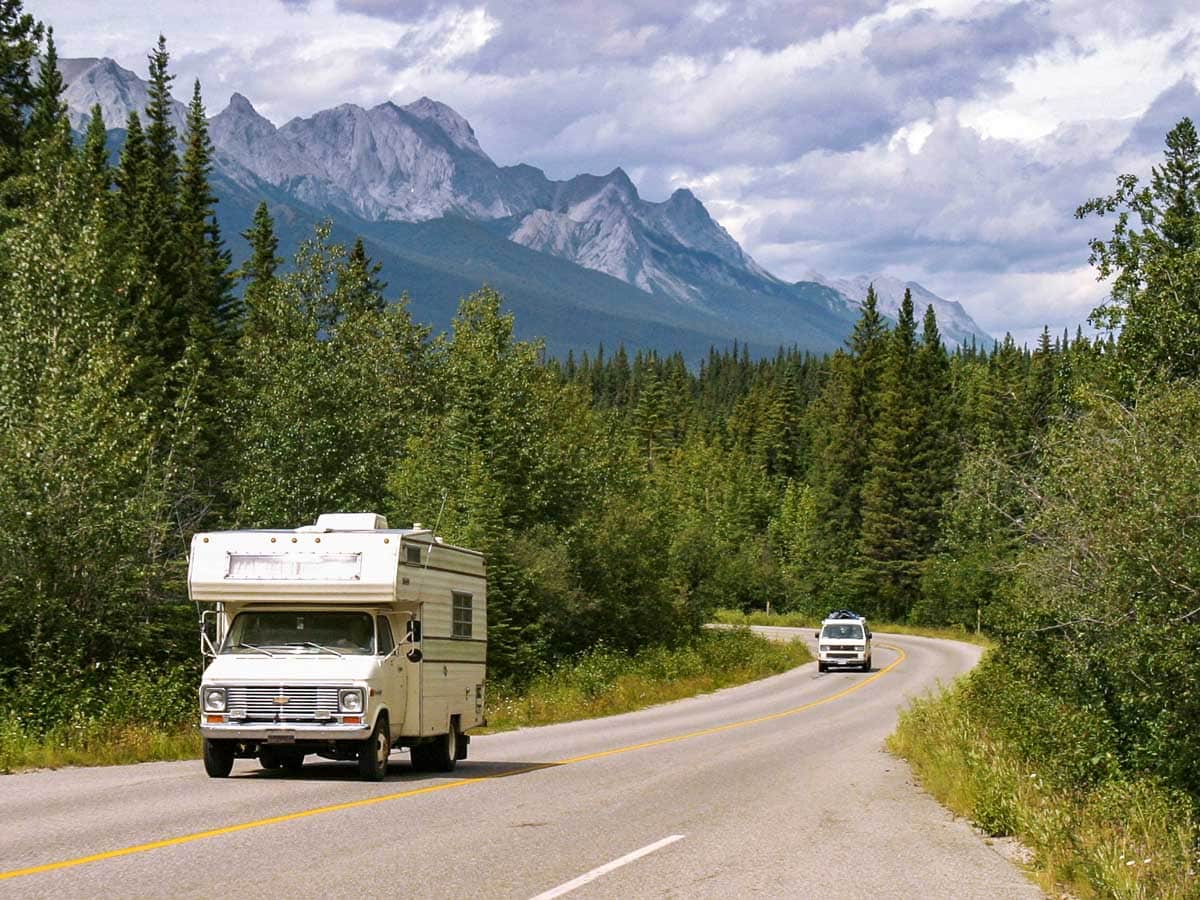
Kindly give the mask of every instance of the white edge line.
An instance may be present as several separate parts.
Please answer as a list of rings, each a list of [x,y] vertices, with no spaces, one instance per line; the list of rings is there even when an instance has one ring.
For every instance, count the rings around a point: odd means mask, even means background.
[[[531,900],[550,900],[564,895],[618,868],[682,839],[685,835],[677,834],[662,839],[591,870],[569,881],[536,896]]]

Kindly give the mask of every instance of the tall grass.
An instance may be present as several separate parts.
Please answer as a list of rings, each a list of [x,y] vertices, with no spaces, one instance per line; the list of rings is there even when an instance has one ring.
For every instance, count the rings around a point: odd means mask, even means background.
[[[102,681],[79,674],[44,678],[31,675],[0,698],[0,773],[35,768],[54,768],[70,765],[104,765],[196,757],[201,750],[197,724],[198,669],[192,665],[169,665],[159,668],[117,670]]]
[[[1130,900],[1200,898],[1197,826],[1188,801],[1151,781],[1114,774],[1086,788],[1066,786],[1047,771],[1056,761],[1047,758],[1044,766],[1026,761],[1017,749],[996,734],[972,706],[962,683],[938,695],[916,700],[902,715],[897,731],[889,738],[889,749],[908,760],[924,787],[941,803],[992,835],[1016,836],[1033,854],[1032,866],[1046,890],[1058,893],[1064,886],[1079,898],[1109,897]]]
[[[743,630],[702,632],[686,645],[675,648],[654,647],[643,650],[632,657],[601,646],[538,676],[521,692],[502,685],[492,688],[488,715],[489,727],[498,730],[589,718],[625,712],[742,683],[785,671],[812,660],[812,656],[801,642],[783,643],[769,641]]]

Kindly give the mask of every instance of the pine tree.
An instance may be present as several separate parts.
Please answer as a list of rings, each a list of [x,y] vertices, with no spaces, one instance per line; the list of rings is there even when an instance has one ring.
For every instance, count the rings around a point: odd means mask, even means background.
[[[1197,212],[1200,205],[1200,144],[1195,127],[1189,118],[1184,118],[1167,134],[1164,165],[1153,167],[1151,182],[1152,203],[1161,220],[1161,236],[1173,251],[1185,252],[1195,248],[1200,237],[1197,233],[1200,217]]]
[[[200,82],[196,80],[188,111],[186,142],[179,185],[179,204],[178,208],[182,296],[179,302],[188,312],[190,340],[198,341],[200,353],[226,355],[231,349],[240,320],[237,305],[233,302],[229,269],[229,255],[224,247],[215,213],[216,199],[209,182],[212,165],[213,150],[201,95]]]
[[[1032,356],[1029,385],[1026,391],[1027,420],[1033,429],[1038,432],[1043,431],[1058,411],[1060,396],[1057,384],[1058,355],[1053,351],[1047,326],[1040,337],[1038,346]]]
[[[134,110],[129,113],[125,126],[126,136],[123,144],[114,178],[118,191],[118,207],[121,211],[122,225],[128,241],[139,248],[145,238],[143,233],[141,199],[146,178],[147,152],[144,132],[138,112]]]
[[[1114,195],[1092,199],[1077,209],[1076,216],[1117,214],[1111,238],[1091,240],[1091,260],[1100,279],[1113,279],[1109,301],[1094,310],[1091,321],[1113,334],[1120,333],[1115,360],[1120,387],[1132,397],[1141,385],[1200,377],[1200,142],[1191,119],[1184,118],[1167,134],[1163,165],[1153,167],[1150,185],[1140,188],[1135,175],[1121,175]]]
[[[938,537],[945,498],[951,490],[960,459],[958,425],[954,403],[949,358],[941,338],[933,305],[928,305],[924,316],[921,342],[917,353],[916,392],[919,416],[919,428],[913,456],[913,467],[916,474],[916,490],[913,506],[913,523],[918,557],[924,561],[933,553]]]
[[[165,37],[160,35],[156,47],[149,56],[148,103],[145,111],[146,119],[145,138],[146,136],[149,169],[154,179],[153,192],[165,204],[170,204],[178,194],[179,162],[176,151],[177,130],[173,122],[173,100],[170,89],[175,76],[169,73],[169,54],[167,50]]]
[[[814,540],[814,570],[808,591],[830,605],[854,605],[863,600],[846,576],[857,567],[863,511],[862,491],[870,470],[869,454],[879,409],[881,372],[889,341],[887,328],[877,308],[877,295],[871,285],[847,346],[853,355],[838,351],[830,361],[826,386],[818,400],[808,406],[808,432],[812,443],[812,462],[808,479],[813,491],[812,499],[822,530]]]
[[[382,310],[386,304],[384,294],[387,284],[378,277],[382,269],[382,265],[371,260],[366,253],[362,238],[358,236],[347,258],[347,266],[344,274],[347,305],[352,308]]]
[[[25,116],[36,100],[36,93],[31,78],[31,65],[36,56],[44,27],[29,14],[22,12],[22,0],[0,0],[0,183],[17,171],[19,155],[25,144],[26,123]]]
[[[66,118],[67,107],[62,98],[66,86],[59,68],[53,28],[46,28],[46,50],[41,59],[38,81],[34,89],[34,99],[28,124],[26,141],[31,144],[54,137]]]
[[[922,547],[915,529],[919,492],[919,478],[914,457],[921,438],[921,413],[917,374],[917,353],[913,304],[910,291],[906,290],[899,312],[897,326],[891,334],[882,377],[878,413],[869,448],[866,479],[862,489],[862,519],[858,545],[859,566],[854,578],[861,605],[893,621],[903,618],[916,600]]]
[[[251,227],[240,235],[250,244],[250,256],[237,274],[239,278],[246,281],[243,297],[247,310],[247,327],[255,327],[258,323],[254,312],[274,283],[276,270],[283,260],[278,255],[279,242],[266,201],[261,201],[255,210]]]
[[[81,176],[99,194],[107,195],[113,182],[113,173],[109,163],[109,154],[107,144],[107,132],[100,104],[92,106],[82,149]]]

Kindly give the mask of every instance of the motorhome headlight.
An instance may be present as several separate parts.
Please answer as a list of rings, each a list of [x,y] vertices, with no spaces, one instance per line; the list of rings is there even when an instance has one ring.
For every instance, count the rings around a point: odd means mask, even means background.
[[[215,687],[208,687],[203,689],[202,694],[202,701],[205,712],[221,712],[226,709],[227,697],[225,688]]]
[[[363,708],[363,697],[361,689],[357,688],[343,689],[339,691],[339,708],[341,712],[355,713],[362,712]]]

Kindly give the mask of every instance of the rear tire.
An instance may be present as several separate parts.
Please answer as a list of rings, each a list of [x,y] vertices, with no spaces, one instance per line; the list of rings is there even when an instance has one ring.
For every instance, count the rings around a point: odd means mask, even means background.
[[[461,739],[458,727],[458,717],[451,717],[448,734],[439,737],[434,745],[436,749],[434,757],[435,771],[450,772],[456,768]]]
[[[363,779],[371,781],[382,781],[386,775],[388,759],[391,750],[387,718],[381,714],[370,737],[360,745],[358,753],[358,771]]]
[[[458,729],[457,718],[450,719],[449,733],[437,736],[427,742],[416,745],[411,748],[411,759],[414,770],[424,771],[450,772],[455,770],[462,739]]]
[[[210,778],[225,778],[230,774],[234,761],[235,747],[233,742],[204,738],[203,743],[203,756],[205,771]]]

